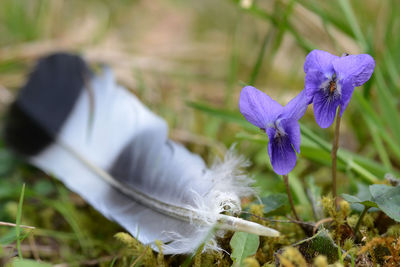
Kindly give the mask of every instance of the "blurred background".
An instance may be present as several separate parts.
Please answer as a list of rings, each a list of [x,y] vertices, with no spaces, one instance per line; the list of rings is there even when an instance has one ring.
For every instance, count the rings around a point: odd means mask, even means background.
[[[68,51],[80,54],[93,65],[106,64],[112,66],[119,82],[135,94],[156,113],[168,121],[171,138],[184,143],[193,151],[200,154],[211,164],[215,157],[221,157],[232,144],[236,142],[238,151],[248,157],[253,164],[247,171],[256,178],[261,197],[285,191],[281,178],[272,172],[267,155],[267,136],[246,122],[238,111],[238,96],[243,85],[252,84],[284,105],[304,88],[303,64],[307,53],[313,49],[325,50],[337,55],[367,53],[375,58],[377,65],[373,78],[363,87],[357,88],[352,100],[343,117],[340,141],[341,151],[339,156],[340,182],[339,192],[355,193],[361,187],[398,173],[400,161],[400,120],[399,103],[400,85],[400,3],[395,0],[348,0],[328,1],[306,0],[201,0],[120,0],[116,1],[82,0],[0,0],[0,124],[4,118],[7,106],[13,99],[39,57],[57,51]],[[55,263],[73,262],[82,265],[108,264],[121,254],[120,245],[112,236],[123,229],[105,219],[54,179],[27,165],[7,151],[0,138],[0,221],[15,222],[19,210],[18,205],[22,184],[27,183],[21,223],[37,227],[33,234],[26,230],[22,247],[24,255],[36,259],[40,258]],[[330,161],[329,152],[333,129],[319,129],[314,120],[311,106],[302,121],[302,152],[291,179],[296,202],[305,219],[312,219],[312,208],[308,199],[309,194],[321,195],[330,191]],[[15,229],[0,225],[0,255],[9,255],[15,248]]]

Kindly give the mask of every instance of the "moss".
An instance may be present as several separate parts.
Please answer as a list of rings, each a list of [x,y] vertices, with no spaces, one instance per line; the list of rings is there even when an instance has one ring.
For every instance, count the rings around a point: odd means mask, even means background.
[[[321,255],[317,256],[314,260],[314,266],[317,267],[327,267],[328,265],[328,261],[326,256]]]
[[[353,248],[354,245],[354,241],[351,239],[346,239],[344,243],[343,248],[346,252],[347,251]]]
[[[269,237],[260,237],[260,248],[257,252],[256,257],[258,261],[262,264],[268,261],[271,261],[274,257],[274,253],[281,248],[285,246],[289,246],[290,244],[295,243],[298,239],[302,237],[303,234],[297,225],[293,224],[280,224],[272,226],[282,233],[289,233],[278,237],[273,238]]]
[[[126,233],[121,232],[116,234],[115,233],[114,237],[121,242],[126,246],[133,249],[139,249],[140,246],[142,246],[140,242],[139,242],[134,238],[130,235]]]
[[[352,228],[348,223],[349,216],[351,212],[351,208],[349,203],[343,199],[339,203],[339,207],[337,210],[335,202],[332,198],[328,196],[329,197],[323,197],[321,202],[322,202],[323,209],[326,216],[332,217],[332,222],[329,229],[330,229],[333,238],[337,243],[342,245],[344,241],[349,238],[354,237],[354,234]],[[356,221],[353,225],[355,226]]]
[[[282,265],[287,266],[299,266],[297,267],[307,266],[307,263],[303,256],[299,251],[297,248],[292,247],[288,247],[286,248],[285,248],[282,254],[278,256],[280,261]]]
[[[354,229],[354,228],[356,225],[359,218],[359,216],[355,214],[350,216],[347,219],[347,221],[348,225]]]
[[[201,254],[201,267],[213,266],[216,261],[216,260],[218,257],[218,253],[214,252],[209,252],[211,253],[205,253]]]
[[[225,254],[227,253],[219,252],[215,255],[217,256],[216,258],[215,265],[221,267],[227,267],[231,266],[231,262],[229,257]]]
[[[359,249],[359,247],[355,244],[353,239],[346,239],[344,243],[342,248],[346,251],[348,255],[356,255]]]
[[[351,208],[349,203],[347,201],[343,200],[342,199],[339,203],[339,207],[341,214],[341,216],[345,218],[349,216],[351,212]]]
[[[267,225],[268,223],[267,221],[263,220],[260,218],[258,217],[263,217],[264,215],[264,205],[262,204],[254,204],[250,205],[250,212],[256,216],[251,216],[250,220],[261,224],[263,225]]]
[[[400,236],[400,224],[395,224],[397,225],[393,225],[389,227],[387,231],[387,235],[392,237],[399,238]]]
[[[194,260],[193,267],[201,267],[202,261],[202,257],[201,253],[196,253],[195,257],[194,255]]]
[[[152,249],[148,246],[144,246],[137,240],[128,234],[126,233],[122,233],[122,232],[114,235],[114,237],[122,243],[124,244],[127,249],[127,253],[123,253],[127,256],[134,256],[136,257],[135,261],[141,262],[146,266],[158,266],[158,260],[155,256]]]
[[[163,245],[161,241],[158,240],[155,242],[157,247],[159,251],[158,255],[157,256],[157,266],[164,267],[168,265],[165,262],[163,252],[162,245]]]
[[[254,258],[251,257],[244,259],[243,263],[245,267],[260,267],[260,266],[259,262]]]
[[[373,216],[369,213],[367,213],[364,217],[362,223],[365,226],[369,228],[367,229],[373,229],[374,227],[374,220],[375,220]]]
[[[255,215],[258,216],[262,217],[264,214],[264,205],[262,204],[253,204],[251,205],[250,206],[250,212]]]
[[[157,266],[157,262],[156,257],[155,257],[152,249],[148,246],[147,245],[144,249],[144,252],[141,252],[144,254],[143,258],[143,262],[145,265],[146,266]]]
[[[335,201],[329,196],[324,196],[321,201],[323,209],[324,212],[326,216],[331,217],[336,222],[339,224],[343,224],[346,218],[350,215],[351,211],[350,205],[347,201],[343,200],[342,199],[339,203],[339,208],[337,211]]]
[[[335,218],[336,216],[336,210],[334,202],[332,198],[327,196],[323,196],[325,197],[322,197],[321,202],[323,208],[324,214],[328,217]]]

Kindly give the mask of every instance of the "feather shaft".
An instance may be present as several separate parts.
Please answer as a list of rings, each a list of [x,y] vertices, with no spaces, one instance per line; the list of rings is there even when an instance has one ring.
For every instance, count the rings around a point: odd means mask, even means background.
[[[194,223],[200,226],[209,224],[208,220],[203,218],[207,218],[211,221],[216,220],[216,226],[220,229],[234,231],[241,231],[263,236],[269,236],[274,237],[279,236],[279,232],[275,230],[256,223],[231,216],[220,214],[216,215],[211,213],[206,214],[202,211],[200,215],[196,210],[190,209],[173,205],[160,201],[118,181],[108,173],[92,163],[71,147],[59,141],[58,140],[59,145],[67,151],[73,156],[77,158],[80,162],[106,182],[118,190],[132,198],[135,201],[156,211],[179,220]]]

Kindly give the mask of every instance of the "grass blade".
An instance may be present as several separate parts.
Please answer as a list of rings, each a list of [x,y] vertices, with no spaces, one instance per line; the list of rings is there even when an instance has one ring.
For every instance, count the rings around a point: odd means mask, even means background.
[[[267,12],[259,8],[257,5],[253,4],[250,8],[243,10],[255,16],[256,17],[263,19],[272,23],[274,27],[279,27],[279,22],[277,18],[273,15],[268,14]],[[295,39],[299,45],[301,47],[307,52],[309,52],[314,49],[315,49],[315,46],[310,42],[302,37],[295,29],[292,25],[291,23],[287,23],[286,26],[287,31],[290,32]],[[240,0],[232,0],[236,5],[240,6]]]
[[[382,119],[378,116],[376,112],[372,107],[370,103],[356,90],[354,92],[354,97],[357,102],[362,110],[362,114],[365,120],[370,122],[374,125],[381,136],[391,150],[396,156],[400,161],[400,146],[388,133],[383,124],[383,123]]]
[[[392,169],[392,166],[390,160],[383,143],[380,135],[376,127],[372,124],[370,120],[367,120],[367,125],[370,130],[374,145],[383,164],[387,169]]]
[[[257,79],[259,72],[261,68],[266,49],[267,49],[268,45],[273,38],[275,38],[276,32],[274,27],[273,29],[268,31],[265,36],[259,52],[250,77],[249,81],[249,85],[254,85]]]
[[[293,0],[284,8],[281,21],[278,21],[278,25],[267,32],[265,36],[261,47],[252,71],[251,76],[249,80],[249,85],[254,85],[258,76],[263,60],[267,47],[270,49],[269,55],[267,57],[269,60],[266,62],[268,70],[272,63],[275,56],[280,46],[287,28],[288,23],[288,19],[293,10],[294,5],[295,1]],[[279,14],[282,9],[281,2],[275,2],[274,14]]]
[[[339,4],[342,9],[347,20],[357,40],[364,50],[368,50],[368,45],[366,40],[356,19],[355,15],[351,6],[348,0],[338,0]]]
[[[395,105],[394,100],[396,99],[391,93],[385,84],[384,79],[382,73],[378,67],[375,72],[376,82],[378,90],[378,99],[384,119],[386,123],[390,128],[396,139],[396,140],[400,140],[400,116]]]
[[[20,224],[21,226],[22,209],[24,196],[25,190],[25,184],[23,184],[18,205],[16,220],[16,228],[15,226],[17,241],[17,247],[18,255],[20,259],[23,259],[23,256],[21,248],[21,229]]]

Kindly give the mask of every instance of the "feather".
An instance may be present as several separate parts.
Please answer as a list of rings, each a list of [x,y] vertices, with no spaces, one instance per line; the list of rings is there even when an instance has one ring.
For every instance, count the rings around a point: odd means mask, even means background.
[[[156,250],[155,241],[160,240],[164,243],[163,253],[168,254],[188,253],[194,251],[206,238],[211,230],[215,227],[225,230],[243,231],[268,236],[278,236],[278,231],[222,213],[237,214],[240,210],[240,197],[254,195],[254,189],[250,186],[252,182],[240,169],[247,163],[231,151],[226,156],[224,162],[220,162],[208,168],[199,156],[190,152],[181,145],[168,139],[168,128],[165,121],[150,111],[132,94],[122,87],[116,84],[111,70],[105,67],[101,75],[94,75],[80,57],[67,54],[57,54],[41,59],[10,109],[5,129],[5,139],[10,147],[27,158],[29,162],[61,180],[69,189],[77,193],[106,217],[118,223],[144,244],[149,245]],[[210,248],[216,248],[212,239],[206,244]]]

